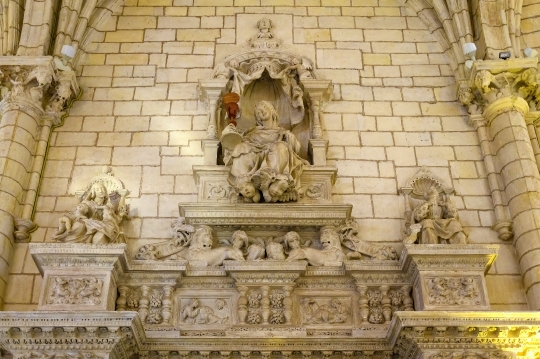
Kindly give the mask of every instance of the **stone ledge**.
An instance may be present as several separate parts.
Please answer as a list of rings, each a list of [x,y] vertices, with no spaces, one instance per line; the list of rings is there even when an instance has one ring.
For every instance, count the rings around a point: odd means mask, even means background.
[[[312,205],[295,203],[277,204],[219,204],[197,203],[179,204],[181,216],[186,218],[186,223],[194,225],[215,225],[225,227],[248,226],[267,227],[271,226],[284,227],[320,227],[329,225],[338,226],[351,216],[352,204],[324,204]]]

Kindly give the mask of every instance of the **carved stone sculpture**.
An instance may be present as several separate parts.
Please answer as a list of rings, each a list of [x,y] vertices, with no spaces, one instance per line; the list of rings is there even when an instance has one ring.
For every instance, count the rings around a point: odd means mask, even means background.
[[[189,303],[182,308],[181,315],[181,322],[188,324],[223,324],[229,322],[229,309],[227,303],[224,299],[216,299],[214,304],[215,310],[208,306],[202,304],[200,300],[194,298],[189,301]]]
[[[247,260],[252,260],[263,259],[265,256],[265,250],[264,241],[259,238],[255,239],[248,236],[245,231],[238,230],[233,233],[230,241],[222,241],[222,242],[235,248],[240,249]]]
[[[422,167],[408,182],[406,187],[401,187],[400,192],[405,195],[406,215],[406,231],[407,235],[403,241],[406,244],[414,243],[418,240],[420,244],[442,244],[446,243],[455,244],[467,244],[467,237],[459,220],[458,212],[448,196],[453,192],[453,188],[445,187],[442,180],[433,174],[426,168]]]
[[[345,224],[339,227],[339,231],[341,239],[341,244],[351,251],[346,254],[348,259],[359,259],[362,254],[367,256],[374,260],[395,260],[399,258],[395,248],[389,245],[381,245],[370,243],[359,238],[360,231],[358,224],[354,218],[349,219],[351,220],[347,220]]]
[[[283,40],[275,38],[274,34],[270,31],[273,26],[273,22],[267,18],[263,18],[257,22],[257,26],[260,32],[254,37],[248,40],[249,45],[254,48],[277,48],[282,44]]]
[[[243,142],[237,145],[230,155],[225,158],[225,163],[232,166],[228,178],[229,183],[237,190],[246,202],[260,202],[262,198],[266,202],[282,202],[295,201],[297,197],[297,191],[300,185],[300,177],[304,165],[309,164],[299,156],[300,145],[293,133],[279,126],[277,112],[270,102],[262,101],[257,104],[255,111],[257,126],[246,130],[243,135]]]
[[[50,287],[50,292],[47,301],[48,304],[71,304],[94,305],[101,303],[103,281],[100,279],[92,277],[86,278],[77,278],[61,277],[59,276],[54,278],[53,283]]]
[[[337,298],[333,298],[326,304],[321,304],[316,300],[312,298],[306,298],[303,302],[302,310],[303,318],[303,322],[307,324],[335,324],[344,323],[348,320],[351,311],[349,307],[345,305]]]
[[[435,278],[430,278],[427,280],[429,304],[436,305],[467,305],[471,306],[480,304],[481,300],[480,295],[481,291],[476,280],[474,278],[466,277],[439,277]]]
[[[427,192],[427,200],[423,203],[415,208],[412,213],[413,221],[422,225],[420,239],[420,244],[435,244],[440,243],[463,244],[467,244],[467,237],[458,219],[458,214],[456,209],[446,196],[441,200],[439,192],[435,187],[431,187]]]
[[[318,249],[309,247],[305,248],[300,247],[292,249],[289,254],[287,261],[302,260],[306,259],[311,266],[341,266],[345,257],[341,245],[338,233],[336,227],[328,226],[322,228],[320,232],[321,234],[320,241],[323,249]]]
[[[171,232],[172,240],[155,244],[148,244],[141,247],[136,253],[135,258],[141,260],[152,260],[165,259],[170,260],[185,259],[183,253],[187,251],[191,234],[196,230],[193,226],[185,224],[185,219],[181,217],[172,221],[171,228]]]
[[[81,201],[73,211],[67,213],[59,219],[59,226],[57,231],[53,234],[52,238],[60,242],[101,244],[108,243],[113,243],[123,241],[119,238],[121,233],[120,224],[129,212],[129,205],[125,205],[125,197],[129,192],[123,189],[121,182],[114,178],[110,172],[110,168],[106,168],[104,174],[95,178],[87,190],[83,191]]]
[[[224,260],[228,259],[235,260],[245,260],[242,252],[237,246],[232,246],[213,248],[213,233],[212,228],[205,226],[200,226],[195,229],[187,252],[186,257],[190,264],[197,266],[217,266],[222,265]]]

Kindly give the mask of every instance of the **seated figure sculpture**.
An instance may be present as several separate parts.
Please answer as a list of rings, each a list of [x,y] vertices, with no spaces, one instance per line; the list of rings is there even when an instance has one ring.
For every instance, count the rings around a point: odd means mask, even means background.
[[[117,242],[120,231],[119,225],[127,214],[129,210],[129,206],[120,206],[117,210],[111,202],[105,186],[101,182],[97,182],[92,185],[88,194],[80,204],[73,211],[66,214],[59,219],[59,229],[53,234],[52,238],[60,242],[101,244]]]
[[[300,178],[303,168],[308,162],[299,156],[300,144],[293,133],[279,126],[279,122],[277,113],[271,102],[261,101],[255,107],[256,126],[245,131],[242,136],[242,142],[235,146],[234,151],[224,158],[225,164],[232,166],[227,180],[242,197],[245,202],[261,202],[261,192],[265,202],[282,202],[295,201],[297,197],[297,190],[300,184]]]
[[[463,244],[467,244],[467,237],[463,230],[462,226],[458,219],[458,214],[456,209],[448,199],[441,199],[438,191],[435,187],[431,187],[427,192],[428,199],[423,203],[417,206],[412,213],[413,221],[421,224],[421,230],[419,244],[436,244],[440,243]]]

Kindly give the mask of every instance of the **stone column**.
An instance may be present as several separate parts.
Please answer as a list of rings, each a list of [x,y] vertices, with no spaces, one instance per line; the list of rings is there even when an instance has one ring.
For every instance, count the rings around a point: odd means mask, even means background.
[[[40,128],[40,120],[44,113],[43,103],[55,76],[52,58],[39,57],[35,58],[5,57],[0,60],[0,93],[2,97],[0,104],[0,252],[0,297],[2,297],[8,278],[7,270],[11,255],[15,232],[15,220],[21,216],[22,210],[22,204],[29,179],[28,174],[31,170],[36,141]],[[25,225],[29,229],[35,226],[29,221],[18,221],[17,225],[22,225],[16,231],[20,233]]]
[[[476,98],[470,102],[470,112],[482,112],[491,144],[491,149],[501,180],[514,230],[514,243],[518,257],[522,276],[529,301],[530,309],[536,310],[540,308],[540,175],[526,122],[529,106],[528,102],[532,100],[537,87],[536,78],[537,59],[514,59],[507,61],[490,61],[476,62],[471,72],[472,93]]]

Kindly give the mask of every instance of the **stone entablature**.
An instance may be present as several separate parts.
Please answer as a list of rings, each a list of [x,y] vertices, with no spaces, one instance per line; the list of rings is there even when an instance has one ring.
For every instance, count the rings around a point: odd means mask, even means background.
[[[142,358],[188,359],[197,358],[271,358],[358,358],[385,359],[397,355],[401,358],[427,357],[465,355],[470,358],[524,358],[535,353],[540,343],[537,333],[540,321],[540,314],[531,312],[471,312],[449,313],[444,311],[420,312],[398,312],[381,333],[374,335],[366,330],[362,339],[338,336],[340,331],[321,331],[318,335],[302,338],[291,337],[285,340],[267,336],[268,331],[262,331],[259,338],[243,338],[223,337],[213,333],[206,337],[170,337],[166,331],[153,332],[145,331],[138,314],[133,312],[99,312],[90,313],[0,312],[0,338],[3,348],[16,358],[65,357],[76,357],[126,359],[137,353]],[[290,333],[294,333],[297,328],[291,328]]]
[[[187,329],[204,336],[210,331],[226,337],[232,329],[234,336],[257,336],[258,325],[285,336],[289,326],[302,327],[303,334],[295,330],[293,337],[309,337],[322,330],[328,331],[337,328],[346,336],[362,338],[364,330],[381,331],[391,320],[395,311],[413,310],[412,293],[416,310],[466,310],[489,309],[489,304],[483,276],[494,260],[497,250],[496,245],[408,245],[400,260],[345,261],[340,266],[308,266],[308,261],[260,260],[225,260],[222,266],[203,266],[183,260],[159,261],[129,259],[125,244],[106,245],[70,244],[31,244],[31,253],[44,277],[39,309],[60,311],[79,310],[87,311],[116,310],[138,311],[146,329],[150,331],[163,331],[180,336]],[[238,330],[244,325],[252,325],[256,332]],[[463,292],[453,292],[456,280]],[[451,298],[444,294],[451,291]]]

